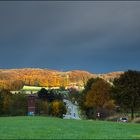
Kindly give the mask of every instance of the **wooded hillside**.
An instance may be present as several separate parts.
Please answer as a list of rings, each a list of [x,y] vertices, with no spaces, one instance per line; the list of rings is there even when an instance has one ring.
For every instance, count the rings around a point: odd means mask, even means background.
[[[111,80],[115,78],[116,77],[121,76],[119,75],[123,73],[121,72],[116,72],[105,74],[101,74],[99,75],[90,73],[86,71],[79,70],[75,70],[64,72],[54,70],[44,69],[37,69],[29,68],[26,68],[22,69],[0,69],[0,89],[17,90],[21,89],[24,85],[37,86],[49,87],[56,86],[64,87],[67,86],[76,86],[74,85],[80,86],[84,86],[88,79],[92,77],[95,78],[98,76],[106,80]]]

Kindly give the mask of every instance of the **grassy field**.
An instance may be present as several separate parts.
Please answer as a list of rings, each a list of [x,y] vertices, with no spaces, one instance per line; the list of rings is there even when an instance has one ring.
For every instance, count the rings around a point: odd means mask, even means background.
[[[123,123],[111,122],[102,121],[74,120],[65,120],[56,118],[38,117],[0,117],[0,139],[29,139],[104,139],[120,139],[118,138],[125,139],[140,139],[140,125],[138,124]]]

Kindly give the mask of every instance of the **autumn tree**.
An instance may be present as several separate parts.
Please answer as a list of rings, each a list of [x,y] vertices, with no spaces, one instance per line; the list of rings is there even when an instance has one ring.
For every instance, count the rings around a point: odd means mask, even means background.
[[[51,103],[51,106],[50,113],[53,117],[54,116],[62,118],[64,113],[65,115],[66,113],[66,108],[63,102],[61,101],[56,101],[58,100],[54,101]]]
[[[24,84],[25,83],[21,80],[13,80],[12,82],[11,80],[10,90],[19,90],[23,88]]]
[[[83,93],[86,94],[88,90],[89,91],[92,87],[92,86],[95,82],[99,80],[99,78],[90,78],[87,82],[84,88],[84,89]]]
[[[134,112],[138,110],[139,108],[140,110],[140,71],[137,71],[129,70],[127,71],[118,78],[114,80],[113,84],[114,84],[112,92],[113,97],[118,105],[126,111],[131,111],[131,119],[135,118],[134,117]]]
[[[85,87],[85,89],[82,94],[80,103],[79,104],[81,108],[81,109],[85,111],[87,117],[93,119],[91,118],[96,118],[97,112],[98,112],[102,113],[102,117],[105,117],[105,112],[107,115],[107,111],[113,108],[114,107],[114,103],[112,99],[111,101],[111,88],[110,84],[103,80],[104,79],[96,78],[97,79],[92,78],[90,79],[89,79]]]
[[[106,108],[107,109],[112,109],[114,107],[113,100],[111,98],[111,88],[110,84],[105,81],[102,79],[98,79],[93,85],[92,83],[91,89],[87,91],[85,105],[90,108],[93,108],[94,109],[96,114],[97,114],[97,112],[103,113]],[[101,114],[103,115],[105,114]]]
[[[98,78],[94,79],[96,78],[90,78],[85,85],[84,90],[83,89],[82,94],[79,95],[79,98],[78,103],[82,112],[83,115],[85,112],[85,116],[90,119],[93,118],[94,112],[93,108],[87,107],[85,103],[86,101],[86,96],[88,91],[91,90],[92,85],[98,80]]]

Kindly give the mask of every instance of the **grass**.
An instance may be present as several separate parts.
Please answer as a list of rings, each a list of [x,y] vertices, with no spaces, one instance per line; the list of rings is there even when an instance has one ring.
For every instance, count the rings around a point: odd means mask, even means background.
[[[0,139],[140,139],[140,124],[123,123],[111,122],[103,121],[99,121],[79,120],[66,120],[55,118],[39,117],[35,116],[37,117],[1,117],[0,120]]]

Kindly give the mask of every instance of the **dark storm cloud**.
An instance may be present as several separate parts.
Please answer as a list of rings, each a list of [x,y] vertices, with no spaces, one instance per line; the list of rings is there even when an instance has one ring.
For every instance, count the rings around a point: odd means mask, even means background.
[[[136,69],[140,69],[138,59],[140,59],[140,47],[139,49],[140,41],[140,2],[76,2],[58,2],[54,1],[38,2],[32,1],[28,2],[0,2],[0,50],[0,60],[1,68],[26,67],[45,67],[57,69],[62,69],[66,70],[71,69],[83,69],[95,72],[103,72],[119,70],[125,70],[129,68]]]

